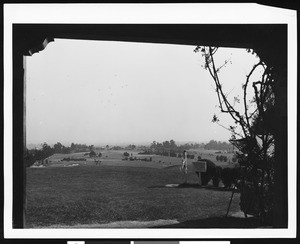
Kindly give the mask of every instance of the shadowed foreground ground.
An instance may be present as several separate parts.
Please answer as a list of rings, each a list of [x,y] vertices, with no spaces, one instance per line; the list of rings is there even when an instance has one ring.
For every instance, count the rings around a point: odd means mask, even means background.
[[[156,226],[152,228],[260,228],[264,226],[260,226],[259,220],[253,217],[246,218],[232,217],[213,217],[211,218],[207,218],[194,220],[190,220],[175,224],[160,226]]]
[[[221,188],[202,188],[196,185],[198,180],[194,172],[190,172],[189,177],[190,187],[165,187],[169,185],[179,185],[181,181],[178,168],[162,169],[142,167],[124,167],[111,165],[98,167],[88,166],[66,167],[54,167],[38,169],[32,168],[27,168],[27,201],[26,228],[45,228],[49,227],[58,228],[70,228],[74,227],[81,228],[98,228],[103,226],[115,228],[149,228],[154,226],[166,228],[190,228],[221,227],[228,228],[233,227],[251,227],[256,225],[252,219],[219,218],[225,216],[231,195],[231,191],[225,191]],[[233,199],[229,216],[239,211],[239,193],[236,193]]]

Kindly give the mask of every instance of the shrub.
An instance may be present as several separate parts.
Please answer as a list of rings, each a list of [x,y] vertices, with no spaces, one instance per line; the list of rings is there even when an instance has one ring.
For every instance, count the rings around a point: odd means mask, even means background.
[[[93,157],[97,155],[96,154],[92,149],[89,154],[89,157]]]
[[[202,161],[206,162],[207,167],[207,171],[201,173],[201,177],[202,185],[205,185],[205,187],[212,178],[215,173],[216,167],[216,165],[211,161],[207,159],[202,159],[197,161]]]
[[[198,159],[199,162],[202,158],[201,157],[201,156],[198,156],[197,160]]]
[[[212,178],[213,184],[213,186],[218,187],[219,185],[220,179],[221,181],[221,176],[222,168],[219,166],[218,165],[215,169],[215,173]]]
[[[128,152],[124,152],[123,155],[123,156],[128,157],[129,157],[129,153]]]
[[[226,188],[231,187],[232,184],[236,182],[239,177],[239,168],[237,167],[233,167],[235,168],[225,168],[222,170],[221,177],[223,183]]]

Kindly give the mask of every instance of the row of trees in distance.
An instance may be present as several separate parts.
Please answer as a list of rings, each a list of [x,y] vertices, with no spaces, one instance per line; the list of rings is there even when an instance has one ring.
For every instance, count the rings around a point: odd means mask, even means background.
[[[54,147],[52,147],[46,143],[42,144],[40,149],[34,148],[36,149],[28,149],[26,150],[25,159],[26,166],[30,166],[31,165],[36,161],[43,160],[47,158],[56,153],[68,154],[71,153],[93,151],[94,147],[93,145],[79,144],[72,143],[69,147],[63,145],[59,142],[57,142],[57,143],[52,146]]]

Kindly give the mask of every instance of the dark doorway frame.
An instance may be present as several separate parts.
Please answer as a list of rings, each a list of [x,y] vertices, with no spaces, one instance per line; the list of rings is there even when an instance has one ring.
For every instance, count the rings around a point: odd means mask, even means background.
[[[274,227],[281,228],[288,228],[288,173],[287,150],[288,146],[287,133],[287,24],[281,24],[167,24],[62,24],[13,24],[13,228],[24,228],[25,222],[26,200],[26,168],[23,162],[26,147],[25,140],[26,136],[25,125],[26,121],[25,86],[25,76],[24,57],[43,50],[47,44],[56,38],[73,39],[125,41],[195,45],[204,45],[228,47],[248,48],[252,49],[269,65],[276,67],[277,71],[276,103],[277,118],[276,143],[276,175],[275,210]]]

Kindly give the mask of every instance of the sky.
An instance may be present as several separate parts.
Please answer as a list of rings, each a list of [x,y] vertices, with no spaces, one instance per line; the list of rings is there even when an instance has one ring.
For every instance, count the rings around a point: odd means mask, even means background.
[[[119,145],[129,143],[141,144],[156,141],[160,142],[173,139],[177,142],[207,142],[212,139],[220,141],[228,141],[231,133],[211,121],[214,114],[218,116],[222,125],[227,126],[233,123],[229,115],[220,114],[217,97],[213,81],[208,71],[203,68],[204,60],[200,53],[193,52],[196,46],[105,41],[67,40],[56,39],[42,51],[26,58],[26,138],[27,144],[37,144],[45,142],[49,144],[60,142],[64,144],[81,143],[98,145],[107,144]],[[231,97],[241,94],[242,84],[254,63],[258,62],[258,58],[254,55],[247,53],[245,49],[220,48],[216,55],[216,63],[221,65],[225,59],[230,59],[230,63],[220,71],[220,77],[225,89],[229,92]]]

